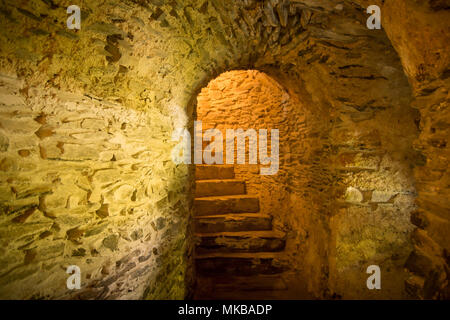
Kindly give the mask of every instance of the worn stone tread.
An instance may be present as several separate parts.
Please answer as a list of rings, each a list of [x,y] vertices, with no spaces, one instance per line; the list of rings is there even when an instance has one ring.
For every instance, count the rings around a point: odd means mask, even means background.
[[[231,195],[229,196],[205,197],[196,198],[194,201],[195,213],[198,215],[216,215],[228,213],[255,213],[260,211],[259,203],[259,199],[257,196],[245,195]]]
[[[234,166],[232,165],[196,165],[195,176],[196,180],[207,180],[228,179],[235,179]]]
[[[213,179],[215,180],[196,180],[196,197],[222,196],[231,195],[242,195],[246,193],[245,181],[235,179],[219,180]]]
[[[247,253],[243,252],[244,253],[235,253],[215,252],[207,253],[197,255],[196,258],[197,260],[208,259],[214,259],[218,258],[233,259],[256,260],[261,259],[281,259],[285,257],[284,253],[272,252]]]
[[[225,276],[217,275],[219,276],[203,277],[199,278],[199,283],[210,283],[213,285],[215,293],[218,289],[218,291],[227,292],[227,291],[236,292],[237,287],[241,291],[246,291],[277,290],[287,290],[287,285],[283,278],[279,275],[257,275],[248,277],[236,276]]]
[[[285,233],[277,231],[243,231],[241,232],[226,232],[214,233],[198,234],[196,235],[199,240],[199,244],[197,246],[197,252],[208,251],[219,251],[242,252],[263,252],[280,251],[285,248]]]
[[[266,215],[255,213],[242,213],[240,214],[227,214],[223,215],[201,216],[194,216],[195,230],[200,233],[232,232],[247,231],[257,231],[272,230],[272,218],[270,215]]]
[[[209,253],[201,253],[196,255],[196,263],[197,273],[205,275],[213,275],[222,274],[248,276],[263,274],[276,274],[281,273],[286,270],[286,265],[283,261],[282,253],[274,252],[261,252],[255,253],[241,252],[237,253],[223,252],[213,252]]]

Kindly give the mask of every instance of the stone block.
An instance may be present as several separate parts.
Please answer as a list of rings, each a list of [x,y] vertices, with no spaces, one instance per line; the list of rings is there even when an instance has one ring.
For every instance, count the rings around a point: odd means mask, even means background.
[[[423,299],[424,293],[423,291],[424,287],[424,282],[425,282],[424,278],[417,276],[410,276],[405,282],[405,290],[414,298],[419,299]]]
[[[102,146],[92,144],[88,145],[73,144],[65,143],[64,146],[64,153],[60,157],[64,160],[82,161],[85,160],[96,160],[99,158],[99,154]]]
[[[119,180],[120,180],[121,175],[119,170],[115,169],[104,169],[106,170],[101,170],[97,171],[93,177],[93,183],[102,186],[100,185],[110,184]]]
[[[0,152],[4,152],[8,151],[9,145],[9,138],[7,136],[0,132]]]
[[[107,124],[104,119],[84,119],[81,124],[81,127],[84,129],[94,129],[99,131],[107,128]]]
[[[370,170],[378,170],[379,166],[381,160],[379,156],[365,153],[351,152],[346,152],[338,155],[337,160],[337,165],[339,168],[353,170],[351,169]]]
[[[59,209],[64,208],[66,207],[68,199],[70,194],[67,194],[63,192],[58,192],[53,194],[47,195],[44,199],[43,203],[46,208],[51,208],[51,210]]]
[[[35,121],[32,117],[13,117],[13,115],[10,115],[6,118],[0,117],[0,121],[1,127],[5,133],[11,134],[24,135],[28,135],[32,134],[36,132],[40,129],[41,125]]]
[[[132,196],[135,191],[134,187],[133,187],[129,185],[121,185],[114,193],[114,198],[118,201],[126,201],[124,202],[130,201]]]
[[[102,241],[104,247],[105,247],[111,250],[111,251],[115,251],[118,249],[119,237],[119,236],[114,234],[107,237]]]
[[[361,203],[363,200],[363,195],[359,189],[353,187],[349,187],[346,191],[344,197],[345,201],[351,203]]]
[[[19,95],[10,93],[0,92],[0,104],[3,104],[9,106],[23,106],[25,105],[25,101],[24,98]]]
[[[386,203],[390,201],[393,197],[397,195],[397,193],[384,191],[379,191],[375,190],[372,194],[371,202],[376,203]]]
[[[409,271],[413,272],[418,275],[423,277],[427,277],[429,275],[434,271],[442,268],[442,262],[440,258],[434,257],[423,250],[416,246],[413,251],[408,258],[405,264],[405,266]]]
[[[60,159],[62,155],[64,150],[62,147],[58,147],[58,142],[56,141],[47,139],[39,144],[40,152],[41,157],[44,159]]]

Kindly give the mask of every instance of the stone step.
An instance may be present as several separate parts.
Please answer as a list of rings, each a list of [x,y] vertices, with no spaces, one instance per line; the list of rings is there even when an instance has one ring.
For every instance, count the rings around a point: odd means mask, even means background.
[[[215,286],[217,290],[236,290],[236,288],[243,291],[278,290],[286,290],[287,286],[283,279],[278,275],[256,275],[258,276],[246,277],[241,277],[239,276],[215,279]]]
[[[194,218],[194,230],[199,233],[233,232],[246,231],[257,231],[272,230],[272,217],[268,215],[264,215],[251,213],[244,213],[242,214],[234,214],[210,216],[199,216]]]
[[[197,282],[196,299],[213,299],[215,300],[222,297],[226,297],[227,300],[234,300],[237,295],[243,296],[240,299],[248,300],[252,296],[262,291],[284,291],[288,289],[285,280],[279,275],[257,275],[248,277],[236,276],[220,276],[201,276],[197,277]]]
[[[196,180],[196,197],[220,196],[227,195],[242,195],[246,193],[245,186],[245,182],[240,180],[229,179],[231,180]]]
[[[215,215],[219,215],[229,213],[254,213],[259,212],[259,198],[255,196],[243,195],[234,195],[230,196],[210,197],[195,198],[194,202],[194,207],[196,216]]]
[[[244,231],[242,232],[232,232],[210,233],[196,234],[197,240],[196,252],[200,254],[208,252],[271,252],[284,250],[285,242],[286,233],[275,231]]]
[[[226,274],[231,275],[250,276],[262,274],[276,274],[281,273],[287,269],[285,264],[281,259],[280,253],[273,252],[265,253],[218,253],[196,254],[196,269],[199,274],[212,276],[221,274],[222,275]]]
[[[197,180],[206,180],[229,179],[234,179],[235,177],[234,170],[234,166],[230,165],[196,165],[195,176]]]

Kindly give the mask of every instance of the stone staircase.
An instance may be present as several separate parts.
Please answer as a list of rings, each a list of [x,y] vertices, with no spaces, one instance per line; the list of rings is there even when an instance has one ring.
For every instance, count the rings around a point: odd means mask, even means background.
[[[194,204],[195,211],[196,255],[197,285],[195,299],[260,299],[277,290],[286,290],[286,285],[280,275],[286,268],[281,261],[282,253],[285,247],[285,233],[272,230],[272,216],[260,214],[259,197],[247,195],[245,181],[235,180],[234,166],[218,165],[197,165],[196,170],[196,196]]]

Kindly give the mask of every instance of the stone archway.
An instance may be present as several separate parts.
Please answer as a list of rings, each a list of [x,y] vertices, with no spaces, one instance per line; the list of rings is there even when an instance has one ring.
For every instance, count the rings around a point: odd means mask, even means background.
[[[194,229],[198,238],[196,254],[197,276],[197,298],[206,297],[210,299],[215,297],[235,299],[240,296],[254,299],[264,297],[304,298],[308,296],[307,289],[308,277],[302,275],[304,254],[314,246],[305,239],[307,232],[317,234],[320,227],[311,222],[317,217],[318,207],[305,194],[314,192],[308,185],[310,170],[304,167],[304,160],[319,146],[307,145],[309,128],[306,124],[306,114],[300,101],[267,74],[254,70],[235,70],[222,74],[203,88],[197,99],[196,114],[197,126],[200,120],[203,133],[212,128],[219,131],[224,141],[222,162],[227,161],[228,165],[197,165],[196,182],[196,198],[194,208]],[[259,155],[255,164],[249,164],[250,147],[237,146],[238,150],[246,150],[245,164],[236,163],[238,152],[234,152],[234,165],[229,165],[227,147],[229,130],[246,132],[253,129],[257,136],[261,129],[267,130],[270,164],[263,166]],[[275,148],[271,137],[274,129],[279,137],[275,160],[273,153]],[[261,169],[271,167],[274,161],[278,162],[275,172],[269,175]],[[326,257],[316,254],[315,263],[326,263]],[[295,194],[301,202],[293,204],[291,200]],[[261,137],[256,137],[256,147],[261,146]],[[324,238],[317,246],[324,246],[328,239]],[[240,200],[238,206],[231,206],[231,202]],[[229,209],[223,206],[230,201]],[[209,143],[204,143],[205,150]]]

